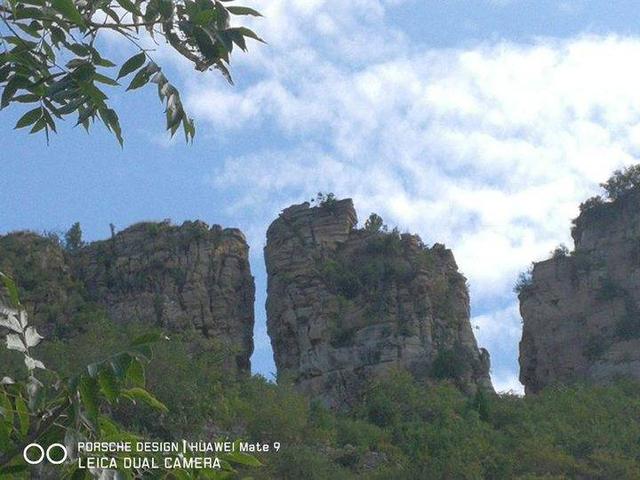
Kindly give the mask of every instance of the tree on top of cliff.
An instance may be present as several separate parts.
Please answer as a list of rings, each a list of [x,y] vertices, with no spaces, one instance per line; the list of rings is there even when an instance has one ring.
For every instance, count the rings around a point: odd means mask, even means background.
[[[599,184],[605,191],[607,196],[610,200],[615,201],[626,193],[632,190],[640,189],[640,164],[627,167],[622,170],[616,170],[612,176],[604,183]]]
[[[605,196],[597,195],[590,198],[580,204],[580,210],[581,214],[586,213],[592,218],[606,215],[601,207],[608,205],[625,196],[627,193],[640,190],[640,163],[620,170],[616,170],[608,180],[600,185],[605,191]],[[580,217],[573,220],[574,228],[574,232],[577,227]]]
[[[369,217],[366,221],[364,226],[365,230],[373,233],[377,233],[381,231],[386,231],[387,227],[384,223],[383,219],[375,213],[371,213]]]
[[[334,211],[338,200],[334,193],[330,192],[328,193],[318,192],[315,198],[311,198],[311,203],[315,203],[319,207],[325,208],[329,211]]]
[[[82,232],[81,227],[79,222],[75,222],[65,234],[65,247],[68,251],[74,252],[80,249],[84,244],[82,237]]]
[[[77,124],[88,130],[93,121],[100,120],[122,145],[123,141],[118,115],[108,102],[103,86],[119,87],[126,77],[133,76],[125,90],[136,90],[150,82],[157,84],[160,100],[165,104],[166,128],[172,136],[181,127],[188,142],[195,136],[194,122],[184,110],[179,92],[169,81],[153,58],[152,51],[139,43],[143,36],[149,35],[156,41],[160,38],[193,64],[198,72],[215,68],[232,84],[228,66],[234,45],[246,52],[246,38],[263,41],[249,28],[230,26],[232,15],[261,16],[256,10],[239,6],[228,6],[226,0],[0,0],[0,86],[3,90],[0,100],[0,109],[22,102],[32,107],[17,121],[16,128],[30,128],[30,133],[44,132],[48,140],[50,131],[56,132],[56,121],[77,114]],[[132,55],[115,71],[116,64],[104,56],[105,51],[98,46],[100,39],[114,35],[126,41]]]

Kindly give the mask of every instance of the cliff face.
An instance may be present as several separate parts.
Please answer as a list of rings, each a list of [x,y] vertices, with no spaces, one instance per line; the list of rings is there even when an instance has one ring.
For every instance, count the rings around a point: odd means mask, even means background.
[[[248,261],[248,246],[242,233],[235,229],[223,229],[218,226],[208,227],[204,222],[186,222],[180,227],[164,223],[138,223],[118,233],[110,239],[89,244],[73,252],[65,252],[59,245],[33,234],[11,234],[0,239],[0,250],[11,245],[13,250],[26,250],[32,258],[27,264],[16,254],[11,262],[4,256],[5,271],[13,271],[24,289],[38,319],[50,331],[65,331],[64,324],[75,316],[73,298],[87,300],[102,306],[113,321],[122,323],[136,321],[160,326],[172,333],[195,329],[230,352],[228,366],[241,371],[249,371],[252,352],[254,287]],[[43,317],[42,310],[52,303],[60,306],[59,311]],[[32,272],[34,285],[25,282],[24,272]],[[50,277],[60,277],[63,281],[49,281]]]
[[[267,323],[279,376],[291,377],[300,390],[332,406],[347,405],[356,398],[371,379],[397,367],[406,368],[420,379],[452,379],[467,391],[474,392],[478,386],[491,389],[488,352],[478,350],[469,321],[469,299],[464,277],[458,271],[452,252],[439,245],[426,249],[418,236],[356,229],[357,218],[352,201],[347,199],[312,208],[306,203],[285,209],[268,229],[265,256],[268,278]]]
[[[523,321],[523,335],[520,344],[520,379],[528,393],[536,393],[549,384],[586,380],[598,383],[606,382],[618,376],[640,377],[640,192],[632,192],[613,202],[596,205],[586,210],[576,219],[573,233],[575,251],[566,255],[556,255],[551,259],[535,264],[530,285],[526,286],[520,294],[520,308]]]

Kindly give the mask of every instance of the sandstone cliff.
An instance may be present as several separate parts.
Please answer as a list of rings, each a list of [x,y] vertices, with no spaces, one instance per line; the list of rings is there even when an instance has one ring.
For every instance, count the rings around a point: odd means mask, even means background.
[[[553,258],[534,265],[531,280],[523,285],[519,296],[521,313],[523,320],[523,335],[520,344],[520,379],[528,393],[536,393],[546,386],[555,383],[567,383],[579,380],[606,382],[618,376],[640,377],[640,192],[631,192],[612,202],[592,202],[574,222],[573,237],[576,248],[572,253],[557,251]]]
[[[452,253],[439,244],[427,249],[418,236],[356,228],[357,219],[352,200],[348,200],[330,201],[313,208],[307,203],[286,208],[268,229],[265,256],[268,278],[267,323],[279,376],[292,378],[300,390],[332,406],[347,405],[356,398],[373,378],[393,368],[407,368],[419,379],[451,379],[471,393],[479,386],[490,389],[488,352],[478,349],[469,321],[469,299],[464,277],[459,273]]]
[[[249,372],[253,346],[253,323],[254,284],[248,261],[248,246],[242,233],[236,229],[223,229],[216,225],[210,228],[204,222],[186,222],[181,226],[173,226],[168,222],[136,224],[103,241],[94,242],[72,252],[66,251],[54,241],[29,233],[14,233],[0,238],[0,265],[6,271],[14,274],[25,292],[25,300],[32,306],[36,320],[48,334],[65,335],[78,326],[79,305],[96,304],[102,306],[114,322],[138,321],[159,326],[170,332],[181,332],[193,328],[203,336],[228,350],[228,366]],[[56,311],[49,311],[52,305],[56,305]]]

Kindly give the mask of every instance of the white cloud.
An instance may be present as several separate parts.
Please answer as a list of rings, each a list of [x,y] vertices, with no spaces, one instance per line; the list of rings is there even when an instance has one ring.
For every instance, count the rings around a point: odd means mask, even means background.
[[[452,247],[462,271],[469,277],[476,309],[485,305],[501,305],[515,301],[511,288],[517,276],[531,261],[542,258],[559,242],[569,243],[570,219],[577,214],[578,204],[597,190],[597,186],[614,168],[633,162],[640,149],[640,63],[640,39],[609,36],[560,40],[542,39],[527,45],[499,41],[457,49],[408,48],[404,35],[385,23],[385,13],[396,2],[372,0],[349,2],[275,0],[263,7],[267,19],[259,20],[256,27],[271,45],[237,58],[248,79],[231,91],[217,79],[189,83],[187,103],[200,121],[210,123],[217,133],[263,137],[262,147],[248,156],[230,157],[212,173],[211,183],[234,194],[229,212],[253,206],[249,218],[255,226],[250,234],[256,252],[262,245],[265,228],[279,210],[320,190],[354,198],[361,218],[376,210],[390,223],[421,234],[426,242],[443,242]],[[502,312],[483,321],[511,330],[513,317]],[[513,387],[514,353],[508,370],[500,370],[496,382]],[[510,330],[509,342],[516,342],[520,334]]]
[[[459,262],[480,295],[505,290],[522,267],[568,238],[569,219],[577,213],[577,206],[615,166],[631,162],[638,147],[639,90],[640,70],[627,60],[640,55],[640,41],[607,37],[578,39],[564,42],[542,42],[528,47],[503,43],[466,50],[428,51],[387,62],[378,62],[354,71],[342,68],[323,69],[289,87],[295,79],[266,72],[263,78],[233,93],[207,85],[191,89],[190,105],[203,120],[213,123],[216,129],[250,129],[255,124],[275,130],[283,147],[253,154],[248,158],[231,158],[217,173],[220,186],[239,188],[251,177],[251,197],[273,198],[273,192],[309,193],[325,187],[356,198],[361,211],[376,210],[403,227],[422,232],[429,241],[445,241],[455,249]]]

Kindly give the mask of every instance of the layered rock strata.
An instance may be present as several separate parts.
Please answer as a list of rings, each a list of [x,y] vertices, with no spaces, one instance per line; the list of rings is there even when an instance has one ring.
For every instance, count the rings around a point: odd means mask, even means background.
[[[535,264],[530,278],[521,284],[520,309],[523,320],[523,333],[520,345],[520,379],[528,393],[537,393],[548,385],[581,381],[604,383],[621,376],[640,379],[640,192],[630,192],[613,202],[591,202],[574,222],[572,234],[575,246],[574,252],[558,250],[552,258]]]
[[[348,406],[376,379],[396,368],[408,369],[418,379],[451,379],[471,393],[480,388],[491,389],[488,352],[478,348],[469,322],[469,297],[465,279],[459,272],[451,251],[437,244],[428,249],[417,235],[401,234],[371,228],[358,230],[356,213],[351,199],[336,201],[332,200],[313,208],[307,203],[286,208],[268,229],[265,256],[268,278],[267,323],[279,377],[290,378],[300,390],[332,406]]]
[[[73,251],[65,250],[54,241],[29,233],[16,233],[0,238],[0,252],[23,251],[26,255],[5,255],[5,270],[13,272],[27,293],[27,299],[39,321],[48,333],[63,332],[78,314],[74,306],[88,300],[102,306],[111,320],[119,323],[140,322],[159,326],[170,332],[197,331],[204,338],[224,348],[227,353],[227,366],[245,372],[250,371],[250,357],[253,351],[254,300],[255,290],[248,260],[248,246],[242,233],[236,229],[224,229],[216,225],[210,228],[203,222],[188,222],[176,227],[166,221],[159,223],[139,223],[113,235],[110,239],[91,243]],[[46,312],[51,304],[57,305],[57,312]],[[32,271],[33,282],[24,276]]]

